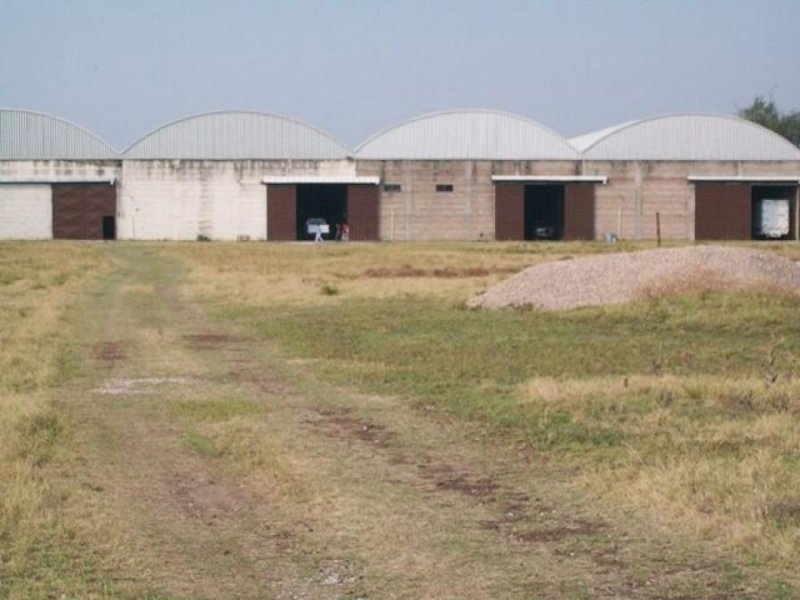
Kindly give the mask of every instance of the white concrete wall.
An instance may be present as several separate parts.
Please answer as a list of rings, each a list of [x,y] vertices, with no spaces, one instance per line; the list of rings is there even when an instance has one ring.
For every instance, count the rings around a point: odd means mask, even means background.
[[[120,171],[120,162],[112,160],[82,161],[74,160],[34,160],[16,161],[0,160],[0,176],[5,177],[41,179],[54,178],[52,179],[67,178],[78,179],[82,178],[93,179],[107,179],[118,178]]]
[[[190,160],[124,160],[118,196],[118,235],[119,239],[176,240],[196,240],[200,235],[215,240],[235,240],[244,237],[254,240],[265,240],[267,236],[267,188],[261,182],[263,177],[270,175],[353,175],[355,171],[352,161],[212,161]]]
[[[1,183],[0,188],[0,239],[52,239],[52,192],[50,183]],[[73,180],[111,179],[118,177],[120,170],[120,161],[109,160],[87,161],[63,160],[2,160],[0,164],[0,177],[9,178],[20,181],[32,180],[41,181],[66,179]]]
[[[16,239],[25,240],[52,239],[52,194],[50,185],[17,184],[0,184],[0,239]]]

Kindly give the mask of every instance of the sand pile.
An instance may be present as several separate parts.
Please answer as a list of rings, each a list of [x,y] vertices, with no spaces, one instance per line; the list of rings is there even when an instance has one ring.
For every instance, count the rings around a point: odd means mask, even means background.
[[[773,254],[733,247],[717,246],[694,246],[690,247],[607,254],[541,264],[528,268],[469,300],[468,306],[493,309],[511,306],[531,306],[548,310],[559,310],[585,306],[618,304],[644,297],[703,291],[729,291],[762,290],[800,294],[800,265],[791,260]]]

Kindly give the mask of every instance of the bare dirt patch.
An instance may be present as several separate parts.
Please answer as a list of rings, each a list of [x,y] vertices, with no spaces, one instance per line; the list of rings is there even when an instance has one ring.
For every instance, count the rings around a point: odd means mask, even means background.
[[[246,359],[242,359],[231,361],[236,367],[229,373],[231,377],[238,382],[252,385],[262,392],[271,395],[282,395],[290,392],[291,388],[285,381],[271,374],[269,370],[261,369],[253,365]]]
[[[433,465],[424,463],[417,466],[423,479],[433,484],[435,491],[454,491],[474,498],[487,499],[493,496],[500,488],[499,484],[491,477],[477,477],[465,470],[459,470],[450,465],[444,464]]]
[[[239,510],[239,502],[230,491],[227,486],[219,485],[213,478],[182,472],[175,475],[170,485],[181,513],[191,518],[202,520],[207,526],[212,527],[216,525],[218,520]]]
[[[487,267],[446,267],[426,269],[409,265],[404,265],[400,267],[379,267],[367,269],[361,277],[378,279],[391,278],[443,278],[447,279],[458,278],[484,277],[499,273],[513,273],[519,270],[515,268],[495,266]]]
[[[105,395],[144,395],[156,393],[156,388],[163,385],[189,385],[197,383],[197,380],[187,377],[150,377],[148,378],[117,378],[106,381],[101,387],[91,390],[93,393]]]
[[[182,336],[191,348],[201,350],[214,350],[236,343],[242,342],[243,338],[238,336],[214,333],[203,333],[199,334],[189,334]]]
[[[334,410],[318,409],[318,413],[323,418],[306,422],[322,429],[325,435],[335,438],[344,439],[353,439],[361,441],[382,449],[388,447],[395,435],[384,426],[371,420],[367,420],[356,417],[341,409]]]
[[[92,352],[93,356],[96,360],[108,363],[114,363],[128,359],[128,351],[129,343],[121,341],[106,341],[92,345]]]
[[[571,524],[550,528],[542,528],[520,533],[515,536],[516,540],[523,543],[539,543],[560,541],[568,537],[593,535],[607,528],[607,526],[604,522],[583,520],[574,520]]]

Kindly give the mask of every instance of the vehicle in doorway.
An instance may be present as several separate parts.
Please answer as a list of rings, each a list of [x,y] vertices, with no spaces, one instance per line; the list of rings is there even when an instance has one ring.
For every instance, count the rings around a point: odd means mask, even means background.
[[[318,234],[323,238],[330,234],[330,226],[324,218],[310,218],[305,221],[306,234],[308,239],[317,239]]]

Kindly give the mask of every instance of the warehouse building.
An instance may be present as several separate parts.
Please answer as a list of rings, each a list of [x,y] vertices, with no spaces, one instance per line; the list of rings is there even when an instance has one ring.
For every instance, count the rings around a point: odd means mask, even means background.
[[[484,110],[442,112],[421,116],[375,134],[355,149],[358,173],[378,177],[381,182],[381,240],[458,240],[481,239],[517,240],[534,239],[592,239],[594,235],[594,188],[605,181],[604,176],[582,176],[580,154],[562,136],[531,120],[511,114]]]
[[[597,191],[596,232],[613,232],[625,239],[655,239],[658,213],[662,237],[676,239],[797,239],[798,187],[800,180],[800,150],[784,138],[754,123],[731,116],[699,114],[683,114],[634,121],[575,138],[570,141],[582,154],[586,174],[601,173],[608,178],[608,184]]]
[[[72,123],[49,115],[23,110],[1,110],[0,115],[0,239],[116,239],[117,186],[120,169],[118,153],[99,137]]]
[[[369,210],[377,214],[377,180],[356,177],[355,164],[348,149],[327,135],[309,126],[289,118],[255,112],[215,112],[182,119],[159,128],[134,143],[123,153],[120,228],[121,235],[127,239],[306,240],[305,220],[314,216],[343,221],[348,218],[369,220]]]
[[[623,239],[653,239],[657,234],[674,239],[798,239],[800,151],[783,138],[753,123],[729,116],[693,114],[643,119],[568,140],[540,124],[513,114],[484,110],[461,110],[424,115],[378,132],[352,151],[321,131],[289,118],[257,112],[215,112],[182,119],[158,128],[119,153],[97,136],[76,125],[48,115],[22,110],[0,110],[0,239],[301,240],[313,238],[308,223],[327,223],[327,238],[346,223],[352,240],[486,240],[599,239],[611,234]]]

